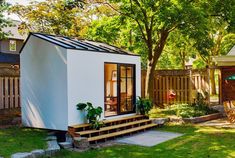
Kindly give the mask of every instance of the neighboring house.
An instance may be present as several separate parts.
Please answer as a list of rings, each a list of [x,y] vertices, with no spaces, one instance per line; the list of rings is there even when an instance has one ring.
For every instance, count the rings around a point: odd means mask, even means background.
[[[19,52],[23,45],[25,39],[28,36],[19,34],[18,29],[18,27],[20,23],[21,22],[13,20],[13,25],[14,26],[10,27],[3,28],[3,31],[10,34],[6,39],[0,40],[0,65],[18,65],[20,62],[19,56]]]
[[[95,106],[101,106],[103,109],[101,119],[106,119],[119,118],[136,114],[135,101],[136,103],[136,97],[141,95],[141,67],[140,56],[127,52],[116,47],[101,43],[92,41],[71,39],[67,37],[56,36],[37,33],[31,33],[28,37],[20,53],[21,77],[20,83],[21,87],[22,122],[24,126],[50,129],[61,130],[67,130],[69,126],[85,123],[86,118],[84,112],[76,110],[76,104],[83,102],[91,102]]]
[[[235,100],[235,62],[235,45],[234,45],[227,55],[213,57],[217,65],[220,69],[220,76],[219,81],[220,81],[219,85],[220,89],[219,93],[220,97],[220,103],[227,101],[230,101]]]

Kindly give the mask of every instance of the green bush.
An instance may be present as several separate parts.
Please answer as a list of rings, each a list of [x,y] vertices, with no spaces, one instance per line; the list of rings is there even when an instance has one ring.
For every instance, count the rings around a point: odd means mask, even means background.
[[[196,117],[211,114],[216,112],[218,112],[208,107],[207,105],[203,104],[198,105],[196,104],[188,105],[190,104],[175,104],[170,106],[163,109],[155,109],[150,111],[150,117],[166,116],[164,117],[175,115],[179,117],[185,118]]]
[[[95,108],[91,103],[87,102],[88,103],[79,103],[75,106],[77,106],[77,110],[86,110],[87,112],[87,118],[93,129],[98,129],[103,126],[103,123],[99,121],[100,118],[103,110],[102,109],[100,106]]]
[[[138,97],[136,104],[137,108],[137,111],[142,115],[148,115],[149,111],[152,109],[153,105],[152,101],[150,99],[146,98],[144,98]]]

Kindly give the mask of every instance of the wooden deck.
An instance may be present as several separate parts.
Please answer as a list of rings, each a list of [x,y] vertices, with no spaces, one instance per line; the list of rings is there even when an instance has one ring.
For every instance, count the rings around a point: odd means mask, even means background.
[[[151,120],[147,119],[145,116],[141,115],[136,115],[132,116],[124,117],[118,119],[104,120],[104,127],[100,128],[99,130],[95,130],[90,128],[90,124],[82,124],[71,126],[69,126],[69,133],[74,137],[87,137],[89,142],[92,143],[96,143],[99,141],[105,141],[108,139],[112,139],[116,137],[125,135],[130,134],[152,128],[157,126],[157,124],[153,124]]]

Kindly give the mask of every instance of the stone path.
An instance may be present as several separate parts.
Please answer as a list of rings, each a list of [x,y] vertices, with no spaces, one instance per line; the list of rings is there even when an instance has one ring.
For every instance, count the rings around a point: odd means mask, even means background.
[[[172,139],[176,138],[183,135],[184,134],[177,133],[167,132],[152,130],[142,133],[136,134],[135,135],[122,138],[116,140],[116,142],[120,143],[131,144],[143,146],[147,146],[149,147],[154,146],[161,143],[169,140]]]
[[[219,119],[205,122],[198,124],[200,126],[211,126],[215,127],[230,128],[235,128],[235,124],[234,123],[230,123],[227,119],[228,118],[221,118],[223,119]]]

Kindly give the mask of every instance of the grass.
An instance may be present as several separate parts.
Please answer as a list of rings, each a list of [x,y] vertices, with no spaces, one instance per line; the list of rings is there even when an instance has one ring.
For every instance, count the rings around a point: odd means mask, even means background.
[[[42,149],[46,147],[46,141],[44,140],[46,137],[46,132],[41,130],[27,128],[23,128],[13,127],[12,128],[2,129],[0,129],[0,157],[2,156],[6,158],[6,157],[10,157],[11,154],[18,152],[26,152],[31,151],[35,149]]]
[[[68,151],[63,150],[54,157],[59,158],[111,158],[151,158],[155,157],[162,158],[231,158],[235,157],[235,142],[234,144],[235,136],[235,129],[229,129],[210,127],[204,127],[189,125],[168,125],[164,127],[157,130],[184,133],[184,135],[175,139],[165,142],[153,147],[144,147],[132,145],[117,145],[115,146],[92,150],[85,152],[80,153]]]
[[[174,111],[167,109],[154,108],[150,110],[149,115],[150,118],[164,118],[173,117],[177,117],[174,113]]]

